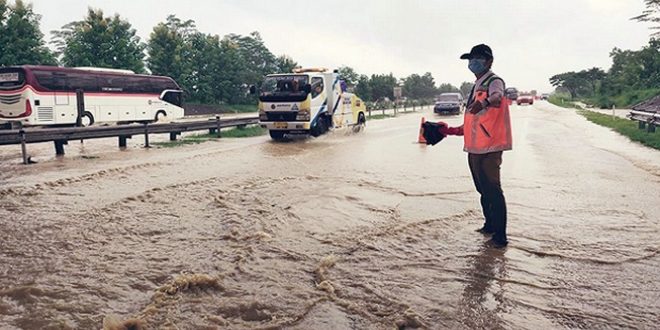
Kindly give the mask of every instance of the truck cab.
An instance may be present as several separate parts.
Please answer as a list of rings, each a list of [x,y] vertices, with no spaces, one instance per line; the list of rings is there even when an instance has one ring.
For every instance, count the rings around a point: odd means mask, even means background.
[[[355,95],[345,92],[337,73],[329,72],[325,69],[296,69],[292,74],[275,74],[266,76],[259,91],[259,113],[260,125],[268,130],[272,138],[276,140],[284,139],[285,135],[297,134],[319,136],[332,129],[348,126],[364,125],[366,108],[363,102]]]

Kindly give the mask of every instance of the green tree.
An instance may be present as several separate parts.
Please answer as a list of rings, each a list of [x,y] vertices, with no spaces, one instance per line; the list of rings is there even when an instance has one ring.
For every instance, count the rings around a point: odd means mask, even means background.
[[[42,34],[39,27],[40,15],[35,14],[31,4],[26,4],[21,0],[16,0],[13,6],[7,4],[7,0],[0,0],[0,66],[4,66],[30,64],[35,64],[56,65],[57,61],[51,52],[45,45]]]
[[[431,99],[437,94],[437,90],[434,79],[431,73],[428,72],[421,76],[417,74],[413,74],[403,79],[403,91],[406,96],[410,98],[417,99]]]
[[[396,78],[391,73],[387,75],[372,75],[370,81],[370,85],[372,96],[372,101],[378,101],[387,98],[390,100],[394,100],[393,89],[394,87],[398,86]]]
[[[460,86],[460,91],[464,97],[464,98],[468,98],[474,86],[474,83],[470,82],[463,82]]]
[[[189,93],[192,100],[203,103],[218,103],[224,97],[223,93],[227,92],[227,86],[221,86],[225,88],[218,88],[222,85],[218,82],[222,79],[222,52],[219,37],[200,33],[196,33],[190,37],[190,43],[191,53],[189,58],[190,64],[190,71],[186,80],[190,89]]]
[[[53,31],[54,43],[58,49],[58,54],[61,58],[61,62],[67,66],[90,66],[132,70],[140,73],[145,72],[144,61],[144,51],[145,47],[128,21],[124,20],[118,15],[111,17],[104,17],[102,10],[97,10],[90,8],[84,20],[68,23],[59,31]]]
[[[193,98],[193,91],[195,84],[192,73],[192,58],[194,50],[190,43],[193,36],[199,33],[195,27],[195,22],[191,20],[182,21],[182,20],[173,15],[169,15],[164,23],[162,22],[155,26],[151,34],[146,47],[148,55],[147,66],[153,75],[158,75],[169,76],[176,80],[185,93],[186,97],[189,101],[195,101]]]
[[[641,14],[631,19],[641,22],[648,22],[656,24],[660,24],[660,0],[644,0],[646,6],[646,10],[644,10]],[[657,31],[653,33],[652,32],[652,36],[660,36],[660,26],[656,25],[651,27],[651,29]]]
[[[231,34],[225,36],[224,40],[229,47],[235,49],[240,57],[240,64],[245,69],[242,73],[240,77],[245,83],[254,82],[261,82],[266,74],[278,73],[279,69],[277,65],[276,58],[265,45],[259,33],[255,31],[246,36]]]
[[[195,24],[193,20],[182,21],[174,15],[169,15],[166,21],[158,24],[153,30],[146,47],[148,56],[147,63],[147,67],[153,74],[167,76],[171,77],[178,81],[183,81],[185,76],[190,72],[189,59],[192,50],[188,43],[192,35],[196,33]]]
[[[444,83],[440,85],[438,89],[438,92],[443,93],[451,93],[460,92],[460,89],[459,89],[453,85],[448,83]]]
[[[353,68],[346,66],[341,66],[338,70],[340,78],[344,81],[349,88],[354,88],[357,84],[360,77],[360,76]]]
[[[295,68],[299,67],[298,63],[292,58],[290,56],[286,55],[281,55],[276,58],[276,63],[277,71],[281,73],[291,73]]]
[[[366,101],[374,101],[373,97],[372,96],[372,90],[370,84],[370,80],[368,76],[364,75],[360,75],[358,78],[357,83],[355,89],[355,93],[361,98]]]
[[[599,88],[603,79],[605,79],[606,73],[602,70],[598,68],[593,68],[588,70],[584,70],[577,72],[568,72],[552,76],[550,79],[551,84],[556,87],[562,87],[569,91],[572,98],[591,97],[598,93]]]

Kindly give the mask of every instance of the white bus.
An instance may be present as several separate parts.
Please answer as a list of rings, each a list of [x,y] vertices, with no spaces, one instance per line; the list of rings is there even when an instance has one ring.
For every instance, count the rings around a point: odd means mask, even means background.
[[[129,122],[151,122],[163,119],[178,119],[184,116],[182,105],[182,91],[173,78],[135,74],[131,71],[93,68],[67,68],[43,66],[18,66],[16,67],[0,67],[0,121],[13,122],[20,122],[25,126],[48,125],[67,125],[76,124],[78,117],[76,91],[81,89],[84,93],[85,110],[81,118],[81,126],[88,126],[95,123],[112,122],[124,123]]]

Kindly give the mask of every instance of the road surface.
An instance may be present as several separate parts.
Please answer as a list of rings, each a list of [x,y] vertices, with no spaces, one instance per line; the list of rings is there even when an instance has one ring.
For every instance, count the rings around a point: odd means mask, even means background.
[[[171,149],[115,149],[115,140],[71,144],[64,159],[43,158],[37,165],[20,166],[20,148],[2,149],[0,188],[0,328],[108,329],[125,322],[153,329],[287,329],[536,328],[656,328],[660,317],[660,152],[645,148],[568,110],[539,101],[532,106],[513,107],[514,151],[505,153],[501,172],[509,213],[509,247],[503,250],[488,248],[485,237],[473,231],[481,225],[482,216],[459,138],[450,138],[433,147],[415,144],[421,115],[431,120],[439,118],[428,112],[369,122],[366,131],[359,133],[338,132],[305,141],[275,143],[264,137],[213,141]],[[461,117],[444,117],[452,126],[461,123]]]

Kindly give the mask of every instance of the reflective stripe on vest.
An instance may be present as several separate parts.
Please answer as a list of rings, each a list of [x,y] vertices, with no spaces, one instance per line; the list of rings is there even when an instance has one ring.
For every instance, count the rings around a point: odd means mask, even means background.
[[[464,151],[475,154],[481,154],[512,149],[512,134],[509,107],[509,102],[503,94],[499,107],[490,106],[475,115],[466,110],[464,118]],[[489,86],[492,81],[500,78],[494,75],[484,80],[481,85],[477,87],[474,97],[475,102],[487,99]]]

